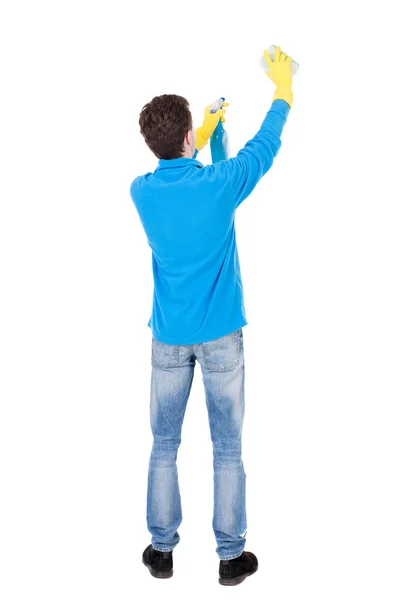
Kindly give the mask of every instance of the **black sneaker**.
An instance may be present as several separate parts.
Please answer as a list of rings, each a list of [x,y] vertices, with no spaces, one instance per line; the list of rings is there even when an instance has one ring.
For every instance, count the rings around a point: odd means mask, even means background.
[[[172,551],[166,552],[161,552],[153,548],[151,544],[143,552],[142,562],[147,566],[150,572],[153,577],[166,579],[173,576],[173,564]]]
[[[256,557],[253,553],[244,551],[241,556],[230,560],[221,560],[219,570],[219,582],[221,585],[234,586],[243,582],[247,577],[255,573],[258,568],[258,561]]]

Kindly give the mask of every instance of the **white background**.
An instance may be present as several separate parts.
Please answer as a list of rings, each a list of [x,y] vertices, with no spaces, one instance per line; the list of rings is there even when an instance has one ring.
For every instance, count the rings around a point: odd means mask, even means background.
[[[205,106],[221,94],[230,101],[226,125],[233,154],[256,133],[271,103],[274,88],[257,64],[264,48],[278,43],[302,65],[294,81],[295,100],[275,165],[237,212],[236,225],[249,324],[243,329],[246,364],[246,416],[243,437],[248,499],[247,549],[259,555],[260,572],[228,594],[276,599],[400,599],[399,387],[399,141],[398,31],[392,2],[173,2],[3,2],[1,12],[1,334],[1,497],[1,595],[4,600],[35,598],[47,599],[184,598],[227,593],[217,583],[218,563],[212,529],[212,452],[201,375],[197,366],[178,462],[184,515],[173,580],[153,580],[141,562],[141,552],[150,542],[145,520],[147,466],[151,447],[149,404],[151,331],[146,327],[151,308],[152,282],[150,250],[128,191],[132,178],[155,168],[157,162],[139,135],[138,113],[155,94],[176,93],[188,97],[197,127]],[[208,149],[198,157],[208,163]]]

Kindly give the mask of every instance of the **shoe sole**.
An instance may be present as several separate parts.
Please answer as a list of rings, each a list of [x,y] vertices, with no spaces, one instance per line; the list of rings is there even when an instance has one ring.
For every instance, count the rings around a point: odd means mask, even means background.
[[[246,578],[252,575],[257,572],[258,568],[258,564],[257,567],[255,571],[248,573],[246,573],[240,576],[233,578],[219,578],[219,582],[221,585],[228,586],[234,586],[238,585],[243,582]]]
[[[169,571],[157,571],[155,570],[151,567],[142,559],[143,564],[147,567],[151,575],[156,578],[165,579],[171,578],[173,575],[173,568]]]

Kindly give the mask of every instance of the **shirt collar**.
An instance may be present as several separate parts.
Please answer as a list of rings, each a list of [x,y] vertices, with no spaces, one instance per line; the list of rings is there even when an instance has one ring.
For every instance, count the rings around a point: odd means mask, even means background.
[[[193,158],[189,158],[181,157],[182,158],[170,159],[160,159],[158,166],[155,170],[163,169],[189,166],[187,165],[198,167],[203,167],[202,163]]]

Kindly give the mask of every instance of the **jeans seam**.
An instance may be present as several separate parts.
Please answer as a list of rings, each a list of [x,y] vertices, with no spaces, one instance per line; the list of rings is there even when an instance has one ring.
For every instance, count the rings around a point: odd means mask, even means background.
[[[153,545],[152,544],[153,549],[154,549],[160,552],[168,552],[173,551],[174,547],[167,548],[163,548],[157,547]]]
[[[233,555],[221,556],[219,555],[220,560],[232,560],[236,558],[237,558],[242,555],[243,551],[241,552]]]

